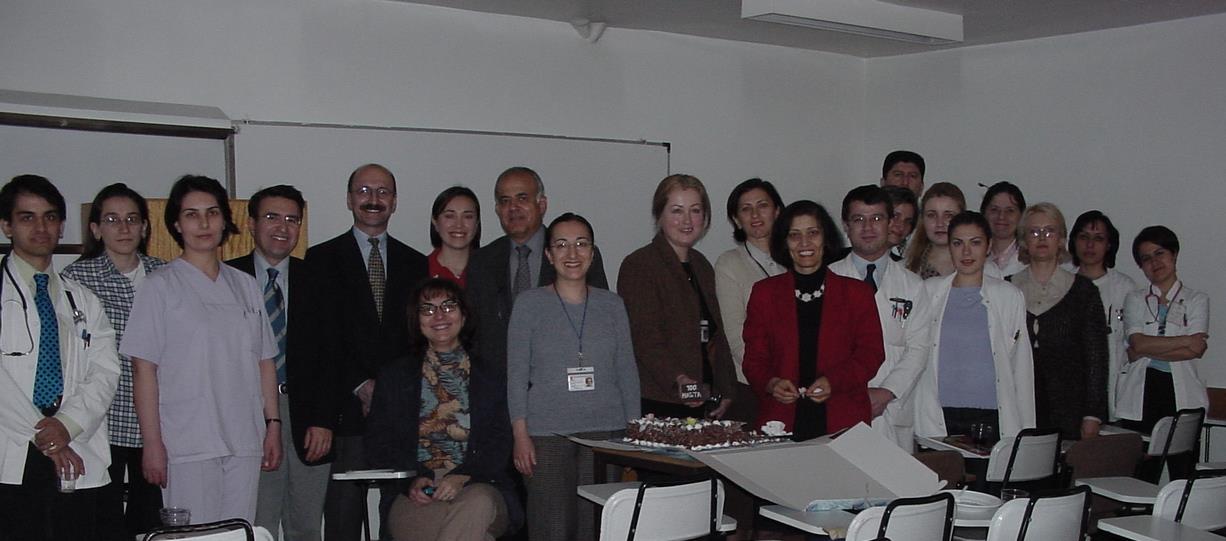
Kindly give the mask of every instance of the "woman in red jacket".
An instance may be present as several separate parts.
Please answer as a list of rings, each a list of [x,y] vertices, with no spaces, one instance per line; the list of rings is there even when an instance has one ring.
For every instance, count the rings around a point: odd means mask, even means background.
[[[782,421],[798,441],[825,435],[872,419],[866,384],[873,377],[884,358],[883,342],[872,285],[826,272],[830,243],[837,242],[837,232],[827,211],[815,202],[804,200],[790,204],[775,222],[771,240],[771,257],[791,271],[756,282],[750,297],[743,334],[745,343],[744,372],[759,401],[759,425],[772,420]]]

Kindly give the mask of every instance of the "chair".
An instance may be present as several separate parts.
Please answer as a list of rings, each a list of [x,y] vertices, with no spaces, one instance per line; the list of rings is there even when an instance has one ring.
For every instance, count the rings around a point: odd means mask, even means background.
[[[254,528],[246,520],[237,518],[202,524],[179,526],[170,526],[158,528],[144,535],[143,541],[155,541],[175,539],[190,539],[194,541],[274,541],[272,536],[265,528]]]
[[[1172,481],[1163,487],[1156,498],[1152,515],[1197,528],[1211,531],[1226,527],[1226,470],[1197,471],[1190,479]]]
[[[857,514],[848,528],[846,537],[847,541],[872,541],[876,539],[888,537],[893,539],[923,541],[947,541],[952,538],[955,501],[951,493],[940,493],[931,496],[918,498],[901,498],[891,501],[886,507],[872,507]]]
[[[654,486],[644,482],[636,489],[625,489],[612,494],[605,503],[601,515],[600,540],[605,541],[642,539],[660,541],[690,539],[706,536],[717,537],[724,504],[723,483],[713,477],[709,480],[669,486]]]
[[[1079,541],[1085,538],[1088,527],[1090,504],[1090,491],[1086,486],[1069,489],[1008,501],[997,510],[990,522],[986,541]]]
[[[1160,467],[1166,467],[1168,456],[1197,451],[1197,443],[1204,418],[1205,408],[1180,410],[1176,415],[1160,419],[1155,425],[1146,454],[1159,457]],[[1142,505],[1152,505],[1160,489],[1157,484],[1128,476],[1114,476],[1077,479],[1076,484],[1090,487],[1094,493],[1120,502]]]
[[[1061,446],[1061,438],[1058,429],[1024,429],[1012,438],[1005,438],[997,442],[991,451],[985,476],[987,482],[999,482],[1003,490],[1010,482],[1039,480],[1056,475]]]

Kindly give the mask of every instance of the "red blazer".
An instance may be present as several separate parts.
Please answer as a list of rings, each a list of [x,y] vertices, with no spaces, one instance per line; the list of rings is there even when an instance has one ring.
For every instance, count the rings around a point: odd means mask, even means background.
[[[847,278],[827,271],[818,346],[818,372],[829,380],[833,393],[826,402],[827,428],[831,433],[871,419],[871,411],[866,384],[875,375],[885,356],[882,333],[872,288],[862,281]],[[758,399],[758,426],[770,420],[780,420],[791,430],[795,414],[795,404],[781,404],[767,391],[767,383],[773,376],[789,379],[799,387],[812,382],[799,382],[798,327],[793,273],[789,272],[756,282],[749,300],[743,334],[745,345],[743,371]]]

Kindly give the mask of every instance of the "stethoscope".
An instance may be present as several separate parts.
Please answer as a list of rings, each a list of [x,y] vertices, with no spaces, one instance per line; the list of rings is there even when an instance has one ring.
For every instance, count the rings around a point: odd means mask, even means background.
[[[9,264],[10,254],[6,253],[0,260],[0,265],[3,269],[4,276],[0,278],[0,298],[2,298],[6,280],[12,283],[19,297],[24,316],[28,314],[28,301],[12,274]],[[84,313],[79,309],[71,292],[63,288],[72,311],[74,325],[81,327],[87,321]],[[0,352],[1,356],[24,356],[32,353],[34,346],[28,317],[24,317],[29,347],[26,352]],[[81,336],[88,348],[90,336],[87,331],[82,330]],[[2,312],[4,303],[0,301],[0,316]],[[2,333],[2,327],[0,327],[0,333]],[[0,317],[0,321],[4,319]]]

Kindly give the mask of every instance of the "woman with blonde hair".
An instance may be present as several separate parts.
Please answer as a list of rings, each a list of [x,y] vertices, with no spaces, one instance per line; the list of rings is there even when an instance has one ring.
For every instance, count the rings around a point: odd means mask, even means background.
[[[931,186],[923,195],[920,207],[920,217],[923,227],[922,234],[915,235],[906,255],[906,267],[924,279],[949,275],[954,272],[955,266],[950,252],[947,248],[949,241],[949,223],[952,218],[966,209],[964,193],[954,184],[947,182],[940,182]]]

